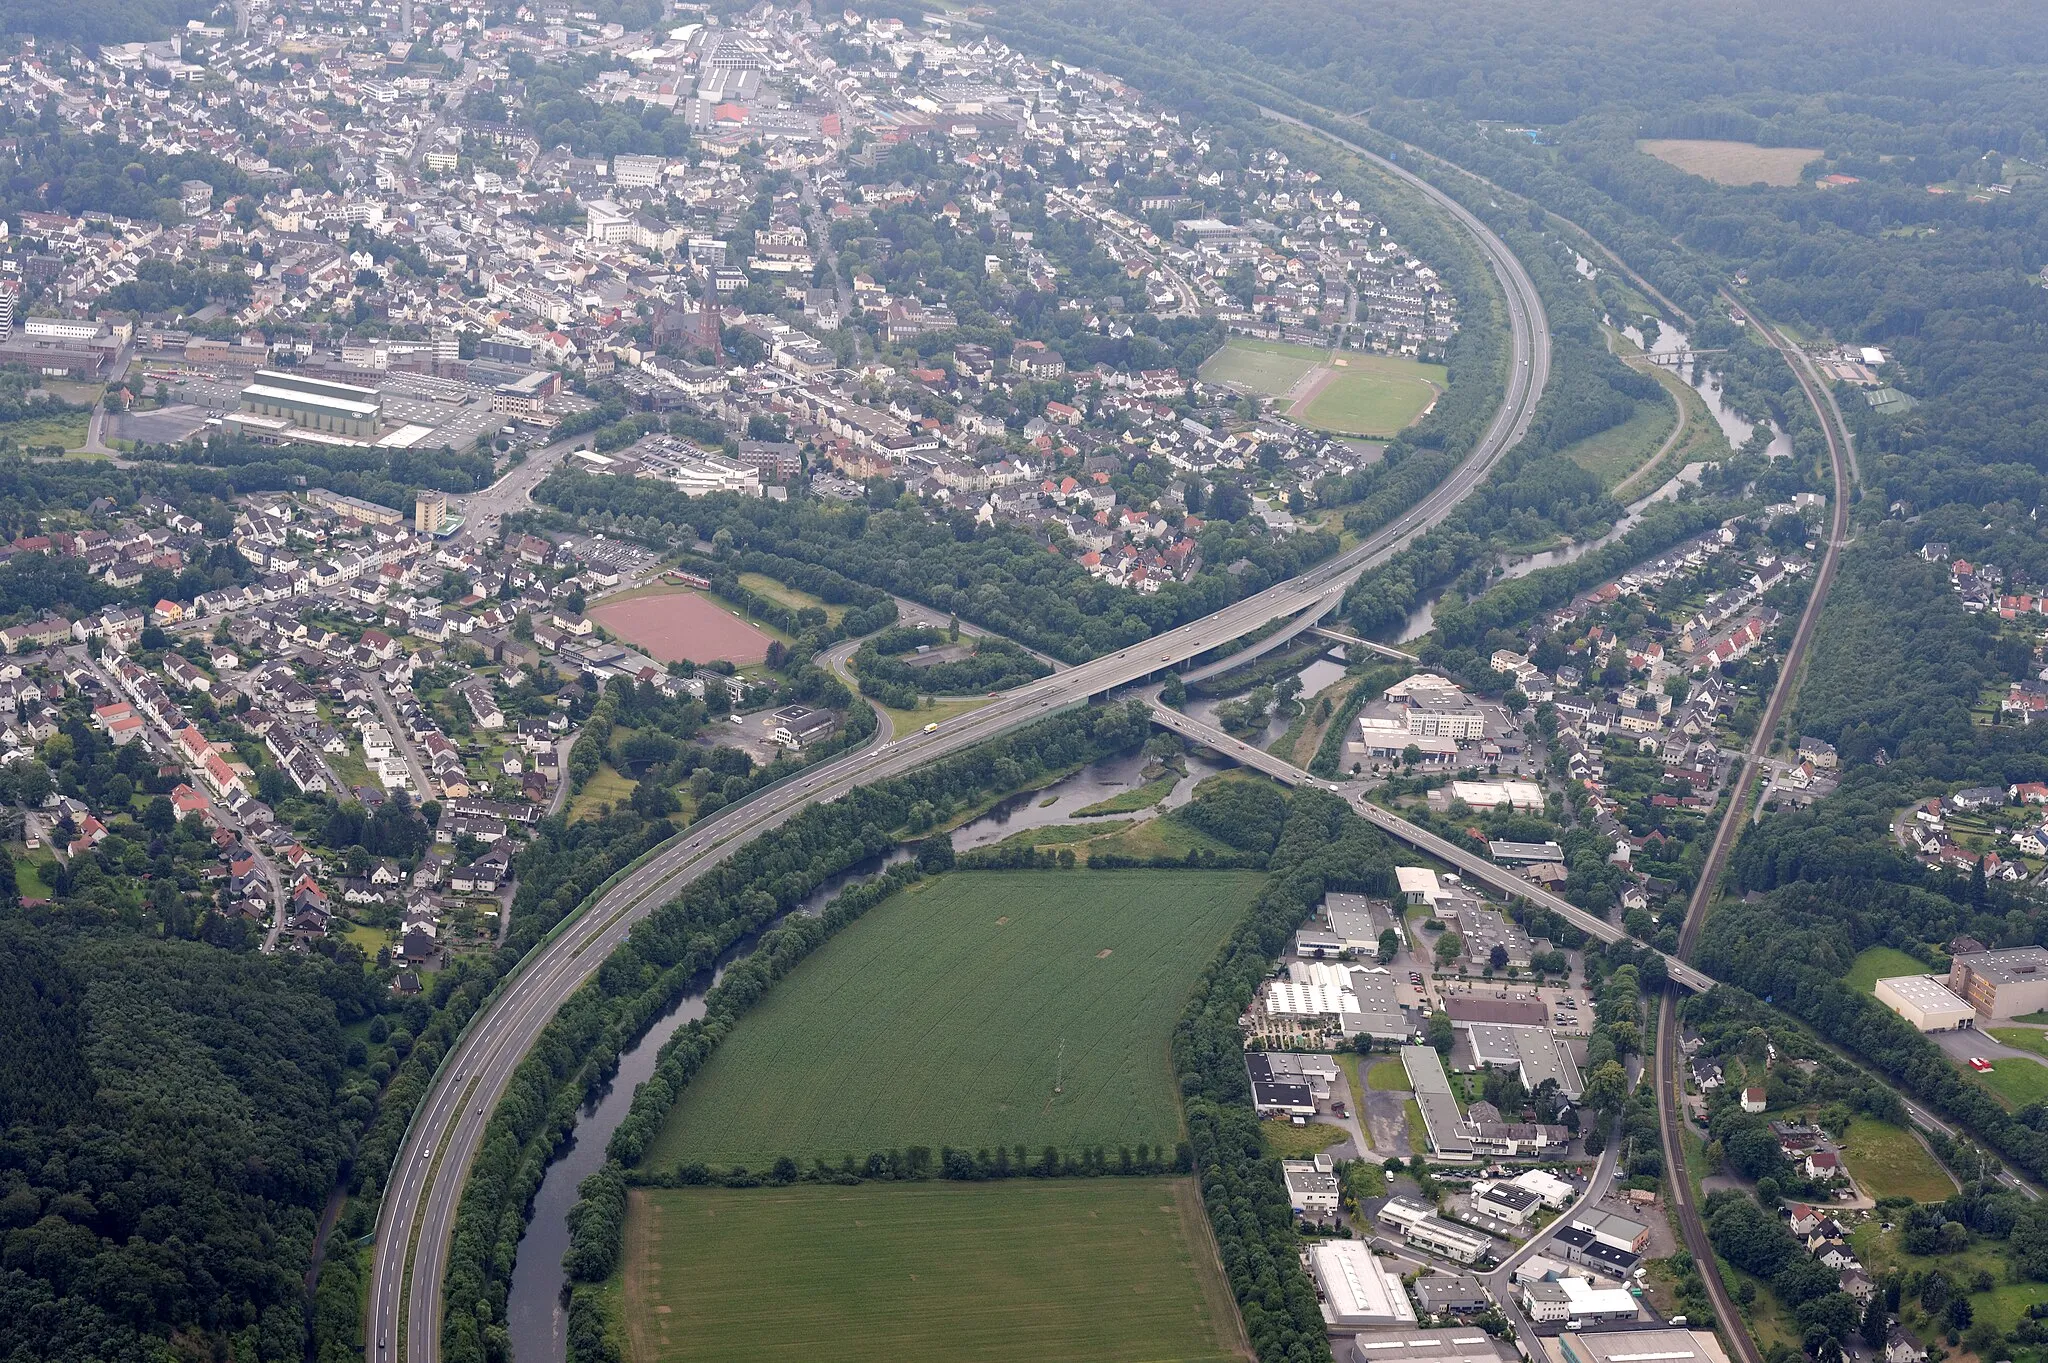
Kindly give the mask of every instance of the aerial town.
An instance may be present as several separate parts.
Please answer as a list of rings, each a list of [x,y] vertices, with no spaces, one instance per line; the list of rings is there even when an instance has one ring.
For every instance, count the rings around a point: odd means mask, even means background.
[[[1802,361],[1726,290],[1690,317],[1528,200],[1469,213],[1404,158],[1246,100],[1173,103],[1106,68],[1029,51],[993,11],[567,0],[239,0],[132,42],[0,34],[0,812],[0,924],[57,940],[37,998],[85,998],[78,1037],[127,1019],[105,972],[306,990],[311,1008],[234,1015],[255,1069],[303,1025],[333,1060],[299,1074],[341,1132],[281,1255],[314,1257],[302,1290],[191,1327],[216,1356],[663,1363],[673,1323],[747,1356],[757,1326],[809,1357],[837,1347],[814,1320],[874,1299],[876,1357],[975,1356],[974,1343],[902,1344],[946,1293],[988,1338],[1045,1315],[1043,1355],[1506,1363],[2041,1363],[2048,1307],[1990,1278],[2048,1282],[2048,1227],[1955,1108],[2024,1145],[2040,1129],[2048,960],[2029,915],[2048,870],[2048,774],[2010,750],[1968,764],[1847,707],[1807,651],[1847,536],[1835,425],[1787,409],[1809,373],[1866,393],[1856,424],[1907,415],[1897,350],[1808,335]],[[2048,710],[2048,589],[1936,538],[1903,498],[1858,533],[1893,543],[1984,644],[1964,729],[2017,745]],[[1836,932],[1793,876],[1847,876],[1832,819],[1854,799],[1900,889]],[[144,1235],[0,1146],[0,1250],[67,1217]],[[797,1280],[846,1274],[831,1310],[767,1311],[731,1275],[803,1248]],[[1797,989],[1747,957],[1763,917],[1801,925]],[[1548,155],[1552,132],[1478,120],[1479,134]],[[1968,1098],[1907,1092],[1931,1054]],[[988,1202],[1024,1207],[991,1268]],[[1856,1054],[1841,1016],[1894,1050]]]

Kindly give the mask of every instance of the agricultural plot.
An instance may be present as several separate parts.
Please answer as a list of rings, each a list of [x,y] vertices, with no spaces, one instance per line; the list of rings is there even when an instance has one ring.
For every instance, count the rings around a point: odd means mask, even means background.
[[[1047,1358],[1093,1363],[1223,1363],[1245,1353],[1196,1187],[1187,1179],[1108,1178],[709,1190],[634,1190],[629,1207],[620,1308],[631,1363],[678,1363],[745,1358],[767,1363],[905,1363],[972,1358],[983,1363],[1036,1363]]]
[[[879,906],[797,969],[732,1033],[678,1102],[644,1161],[657,1169],[688,1162],[762,1169],[782,1155],[833,1162],[911,1146],[1063,1148],[1173,1145],[1181,1125],[1168,1054],[1170,1032],[1196,979],[1258,892],[1259,874],[1146,871],[959,873],[926,883]]]
[[[1799,184],[1802,169],[1821,155],[1821,148],[1769,148],[1743,142],[1701,139],[1646,139],[1637,141],[1637,149],[1685,172],[1725,185],[1747,186],[1758,182],[1783,187]]]

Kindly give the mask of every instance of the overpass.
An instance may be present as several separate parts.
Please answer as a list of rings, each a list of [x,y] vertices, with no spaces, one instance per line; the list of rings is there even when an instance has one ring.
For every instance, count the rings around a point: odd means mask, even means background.
[[[1360,638],[1329,627],[1317,625],[1313,630],[1319,637],[1357,647],[1385,658],[1412,663],[1420,663],[1419,657],[1391,646]]]
[[[1347,789],[1344,783],[1323,781],[1284,760],[1166,706],[1150,695],[1148,701],[1155,724],[1213,749],[1231,759],[1289,785],[1318,787],[1343,795],[1358,814],[1390,836],[1451,865],[1468,878],[1551,911],[1601,941],[1635,940],[1617,925],[1597,917],[1509,871],[1370,802],[1362,790]],[[1716,982],[1698,968],[1661,951],[1669,980],[1695,992],[1706,992]]]
[[[594,973],[637,924],[746,842],[779,827],[814,803],[837,799],[859,786],[896,776],[1024,725],[1050,711],[1139,681],[1222,647],[1280,618],[1300,617],[1289,638],[1321,619],[1360,574],[1381,564],[1446,518],[1528,431],[1550,367],[1550,337],[1541,301],[1525,269],[1494,233],[1458,201],[1397,164],[1372,157],[1385,172],[1412,185],[1472,234],[1503,290],[1509,335],[1504,399],[1471,451],[1441,485],[1352,549],[1304,573],[1186,625],[1020,687],[953,721],[808,767],[684,830],[604,888],[591,904],[565,921],[500,984],[445,1055],[403,1138],[379,1206],[364,1353],[366,1363],[435,1363],[446,1305],[443,1288],[461,1193],[493,1112],[516,1066],[564,1001]],[[1252,646],[1262,652],[1278,638]]]

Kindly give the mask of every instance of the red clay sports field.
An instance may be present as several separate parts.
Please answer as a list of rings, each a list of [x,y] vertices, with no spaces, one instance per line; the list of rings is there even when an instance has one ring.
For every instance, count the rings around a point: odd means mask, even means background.
[[[723,659],[742,666],[763,661],[771,637],[699,593],[679,589],[646,594],[595,606],[588,611],[588,617],[620,639],[661,662],[685,660],[702,663]]]

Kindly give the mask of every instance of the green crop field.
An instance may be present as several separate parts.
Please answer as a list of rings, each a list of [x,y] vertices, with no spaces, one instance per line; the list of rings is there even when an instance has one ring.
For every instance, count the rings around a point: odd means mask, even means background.
[[[1888,947],[1874,946],[1858,953],[1844,982],[1855,991],[1867,993],[1873,992],[1877,979],[1904,975],[1928,973],[1929,967],[1923,962],[1901,951]]]
[[[1859,1118],[1851,1123],[1845,1135],[1843,1155],[1852,1176],[1874,1197],[1907,1196],[1923,1202],[1942,1201],[1955,1192],[1955,1185],[1932,1155],[1912,1133],[1900,1127],[1867,1118]]]
[[[1136,870],[1107,872],[956,873],[914,888],[877,907],[792,973],[732,1033],[682,1096],[644,1161],[656,1169],[686,1162],[762,1169],[779,1157],[842,1159],[905,1147],[1059,1146],[1173,1144],[1181,1125],[1168,1054],[1169,1035],[1196,980],[1259,891],[1260,874]]]
[[[1270,397],[1284,396],[1295,383],[1317,366],[1327,362],[1329,352],[1316,348],[1237,337],[1231,339],[1200,367],[1199,376],[1203,381],[1219,385],[1235,384]]]
[[[628,1218],[620,1300],[629,1363],[677,1363],[744,1358],[761,1363],[911,1363],[972,1358],[981,1363],[1038,1363],[1046,1358],[1091,1363],[1224,1363],[1243,1355],[1240,1331],[1194,1182],[1186,1179],[1106,1178],[973,1184],[935,1182],[725,1190],[633,1190]]]
[[[1289,410],[1290,417],[1306,425],[1338,434],[1391,437],[1416,421],[1431,404],[1445,381],[1445,368],[1386,356],[1349,354],[1345,367],[1331,370],[1333,376],[1305,406]]]

